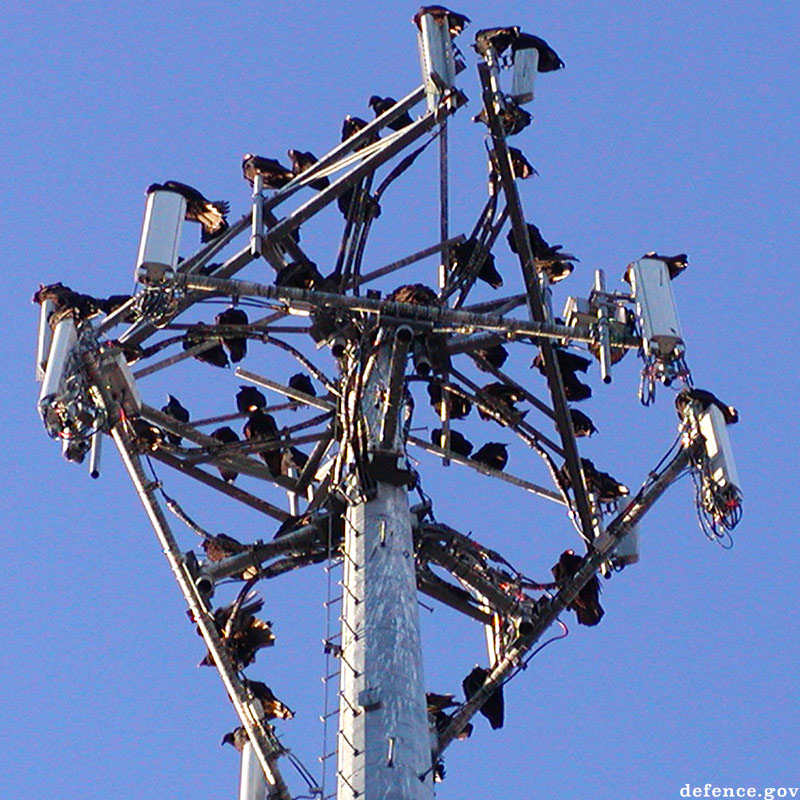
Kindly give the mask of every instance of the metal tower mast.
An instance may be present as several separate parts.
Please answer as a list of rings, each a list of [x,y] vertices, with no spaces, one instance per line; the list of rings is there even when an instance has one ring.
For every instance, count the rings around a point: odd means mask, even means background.
[[[517,186],[533,169],[508,140],[531,122],[522,105],[532,102],[535,76],[563,65],[548,43],[515,27],[484,29],[475,36],[482,105],[476,119],[487,127],[491,190],[472,232],[449,236],[446,122],[468,101],[454,83],[464,63],[453,41],[469,20],[435,5],[415,16],[424,84],[398,101],[379,98],[374,122],[351,121],[342,142],[317,161],[307,153],[302,168],[290,171],[271,159],[251,159],[251,211],[228,226],[226,204],[210,203],[195,190],[173,181],[150,186],[137,266],[138,292],[128,299],[98,300],[58,284],[40,288],[41,320],[36,372],[42,383],[39,407],[46,428],[73,462],[89,457],[91,475],[99,475],[101,437],[112,436],[214,665],[241,723],[227,738],[242,754],[241,800],[288,800],[294,795],[278,767],[283,758],[297,766],[311,795],[332,798],[279,740],[274,721],[292,718],[292,710],[249,670],[257,652],[275,639],[250,591],[256,582],[325,560],[342,564],[341,634],[325,644],[339,666],[336,779],[338,800],[429,800],[446,746],[469,733],[472,716],[497,704],[503,685],[522,669],[546,630],[568,609],[585,625],[598,623],[597,576],[637,561],[638,522],[668,487],[689,470],[696,481],[698,506],[710,537],[721,537],[739,521],[742,500],[726,428],[737,412],[692,383],[670,281],[686,267],[686,257],[649,253],[627,266],[627,288],[610,292],[599,269],[588,297],[569,297],[561,320],[553,310],[552,286],[570,274],[574,257],[549,244],[526,218]],[[410,508],[408,496],[423,480],[406,455],[409,444],[561,506],[585,545],[584,557],[567,550],[553,569],[554,581],[534,582],[496,551],[436,519],[429,499]],[[574,376],[591,362],[574,350],[585,346],[609,383],[613,364],[633,349],[644,357],[640,400],[652,404],[657,383],[685,385],[676,400],[681,439],[635,493],[579,455],[577,437],[591,432],[591,421],[572,407],[589,389]],[[440,242],[364,273],[365,248],[382,196],[438,137]],[[195,421],[174,397],[161,411],[142,400],[140,381],[191,357],[218,367],[241,361],[254,344],[277,348],[309,372],[284,382],[240,366],[233,373],[249,387],[237,396],[236,406]],[[488,664],[464,680],[465,700],[426,694],[417,607],[419,591],[481,623],[488,637]],[[271,541],[242,542],[194,521],[154,475],[149,478],[145,459],[180,473],[242,504],[278,527]],[[475,407],[484,420],[501,425],[533,453],[552,487],[506,471],[507,447],[490,441],[477,451],[453,426]],[[296,230],[334,202],[346,218],[336,258],[324,278],[296,239]],[[506,222],[510,222],[509,245],[519,261],[520,292],[491,301],[466,304],[477,279],[499,289],[492,250]],[[535,344],[546,390],[541,397],[504,372],[502,347],[521,341]],[[384,295],[365,286],[431,256],[438,256],[436,288],[409,282]],[[440,427],[427,442],[410,434],[415,385],[427,388]],[[182,262],[177,254],[184,218],[202,222],[206,244]],[[201,537],[205,556],[181,547],[164,510]],[[232,305],[213,322],[184,320],[211,298],[229,298]],[[238,279],[237,274],[260,257],[276,271],[273,283]],[[553,440],[515,407],[524,401],[559,433]],[[217,600],[229,578],[243,586],[230,605]],[[316,193],[279,217],[277,210],[311,187]],[[288,425],[275,421],[287,409],[304,411]],[[247,241],[222,261],[213,261],[238,238]],[[316,363],[329,351],[337,377]],[[244,309],[263,308],[266,315],[251,322]],[[229,425],[246,419],[243,440]],[[424,101],[426,109],[414,120],[407,113]],[[269,406],[258,386],[281,399]],[[183,351],[164,357],[161,352],[179,343]],[[376,187],[377,172],[395,161]],[[500,85],[510,70],[510,92]],[[528,317],[511,315],[524,305]],[[481,374],[496,380],[481,387]],[[114,340],[108,332],[126,324]]]

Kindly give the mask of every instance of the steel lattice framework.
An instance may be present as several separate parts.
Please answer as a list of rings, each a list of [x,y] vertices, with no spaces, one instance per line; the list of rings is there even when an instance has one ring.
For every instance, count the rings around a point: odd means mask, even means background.
[[[342,633],[326,641],[326,650],[340,661],[336,797],[430,798],[440,755],[521,666],[548,629],[601,571],[611,569],[619,543],[632,541],[637,523],[668,486],[688,469],[697,477],[700,505],[714,534],[738,522],[740,499],[725,439],[715,422],[719,409],[691,391],[679,409],[682,442],[660,470],[652,472],[632,497],[604,490],[596,469],[579,454],[563,353],[582,344],[597,356],[605,380],[613,362],[630,350],[644,351],[643,400],[650,401],[656,380],[691,382],[678,332],[666,347],[658,329],[663,295],[648,289],[647,275],[667,276],[670,260],[653,254],[631,265],[631,291],[609,292],[599,271],[589,300],[574,299],[567,320],[554,316],[550,287],[573,256],[538,247],[521,204],[517,181],[526,177],[508,138],[526,126],[523,104],[533,98],[533,79],[552,51],[543,41],[513,28],[484,30],[477,36],[480,118],[488,130],[491,192],[471,234],[448,234],[447,124],[467,102],[455,79],[465,64],[452,39],[465,24],[459,15],[431,6],[416,17],[424,82],[280,188],[267,192],[264,175],[256,174],[250,211],[183,261],[139,261],[140,291],[103,317],[64,287],[42,289],[39,367],[43,386],[39,407],[47,428],[74,461],[87,454],[96,473],[102,436],[112,436],[240,721],[243,761],[241,797],[291,798],[279,766],[285,751],[270,721],[280,708],[250,679],[231,644],[242,605],[255,581],[323,561],[343,564]],[[409,445],[484,473],[562,507],[585,544],[586,554],[569,574],[545,586],[511,570],[503,556],[433,518],[430,501],[409,506],[408,494],[421,480],[405,453]],[[237,366],[238,379],[285,396],[283,404],[190,422],[142,401],[137,380],[193,357],[203,361],[233,339],[283,349],[327,391],[323,396]],[[449,713],[426,706],[417,607],[418,590],[463,613],[489,629],[489,666],[464,703],[451,702]],[[365,245],[384,193],[431,143],[439,143],[441,240],[386,266],[362,273]],[[145,471],[144,455],[274,520],[279,532],[273,541],[230,544],[198,527]],[[458,402],[513,432],[545,468],[549,487],[507,472],[501,459],[475,458],[456,445],[451,423]],[[520,293],[469,306],[469,292],[490,264],[492,246],[507,223],[522,279]],[[333,202],[343,209],[345,224],[334,269],[324,279],[293,234]],[[536,344],[547,391],[540,397],[504,372],[489,349],[522,341]],[[208,298],[256,299],[270,311],[253,322],[180,323],[181,315]],[[306,410],[301,421],[238,441],[204,433],[203,426],[290,408]],[[435,289],[408,283],[384,297],[364,286],[432,256],[439,258]],[[429,443],[411,433],[413,382],[430,387],[442,428]],[[207,558],[180,548],[162,506],[205,537]],[[245,587],[225,620],[214,605],[214,585],[234,577]],[[238,473],[286,490],[286,507],[234,484]],[[255,282],[235,277],[258,258],[276,270],[275,282]],[[527,402],[559,432],[555,441],[517,412],[516,402]],[[462,360],[491,375],[501,390],[480,386],[463,371]],[[158,224],[154,210],[144,225],[142,253]],[[300,203],[291,204],[312,184],[328,184]],[[335,377],[318,365],[321,355],[337,368]],[[296,347],[284,340],[299,332],[306,344]],[[503,92],[500,80],[512,73],[512,92]],[[163,352],[178,343],[184,350],[168,357]],[[425,104],[416,120],[404,117]],[[296,448],[312,446],[301,459]]]

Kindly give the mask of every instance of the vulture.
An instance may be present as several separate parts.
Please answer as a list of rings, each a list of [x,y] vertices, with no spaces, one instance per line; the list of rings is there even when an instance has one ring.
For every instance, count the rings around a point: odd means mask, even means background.
[[[277,718],[280,719],[290,719],[294,717],[294,712],[277,698],[269,687],[264,682],[248,680],[246,684],[252,693],[262,704],[264,711],[264,719],[268,720]]]
[[[225,201],[210,201],[195,188],[179,182],[169,180],[163,184],[151,184],[146,191],[146,195],[158,190],[171,191],[180,194],[186,201],[185,220],[198,222],[202,226],[201,237],[201,242],[207,242],[219,236],[228,229],[227,216],[229,209],[229,204]]]
[[[193,328],[188,331],[184,337],[182,345],[184,350],[188,350],[199,344],[211,340],[217,340],[218,343],[207,349],[192,355],[196,360],[222,368],[227,368],[229,364],[227,356],[221,342],[219,342],[219,337],[208,329],[210,327],[202,323],[197,323]]]
[[[492,382],[481,388],[480,393],[491,400],[504,411],[513,417],[520,416],[520,420],[528,412],[519,412],[515,405],[524,399],[524,394],[519,390],[507,384],[500,382]],[[478,410],[481,419],[497,421],[494,417],[479,407]]]
[[[289,387],[314,397],[316,396],[316,392],[309,376],[304,373],[297,373],[289,378],[288,383]]]
[[[722,401],[709,391],[701,389],[687,387],[680,391],[676,397],[675,402],[676,408],[680,414],[691,401],[697,401],[703,410],[707,409],[712,405],[716,406],[721,412],[725,421],[728,425],[737,423],[739,418],[737,408],[725,405]]]
[[[311,152],[289,149],[287,152],[292,164],[292,173],[296,176],[301,174],[313,166],[318,160]],[[328,177],[322,177],[312,180],[309,184],[313,189],[322,190],[328,187],[330,182]]]
[[[437,5],[432,5],[428,6],[421,6],[412,19],[415,25],[421,30],[421,17],[426,14],[432,16],[436,23],[442,25],[447,24],[451,38],[459,35],[471,20],[464,15],[453,11],[443,6]]]
[[[446,391],[446,397],[450,419],[464,419],[470,412],[472,408],[472,403],[465,398],[451,391]],[[441,406],[443,395],[443,389],[440,383],[434,382],[429,382],[427,390],[431,406],[441,417]]]
[[[229,426],[224,426],[213,431],[210,436],[216,440],[224,444],[229,444],[240,441],[239,436]],[[218,467],[222,479],[231,484],[238,477],[238,473],[228,468],[222,467]]]
[[[501,684],[490,694],[480,709],[480,713],[489,720],[492,730],[502,728],[504,720],[504,705],[503,688]],[[462,682],[462,686],[467,702],[483,687],[489,675],[489,671],[477,665],[465,678]]]
[[[449,449],[454,453],[465,457],[469,457],[473,449],[473,445],[460,433],[452,429],[449,431],[450,439],[450,445]],[[438,447],[444,447],[442,440],[442,429],[436,429],[431,430],[431,442]]]
[[[588,437],[597,432],[597,429],[588,415],[576,409],[569,409],[569,412],[574,432],[576,437]]]
[[[257,651],[265,647],[274,645],[275,637],[271,629],[271,623],[263,621],[255,616],[263,607],[264,599],[256,598],[244,603],[238,600],[229,605],[217,608],[213,614],[216,627],[233,660],[239,669],[244,668],[254,663]],[[199,666],[214,666],[214,661],[209,652],[200,663]]]
[[[234,538],[224,533],[218,533],[213,536],[203,539],[201,546],[209,560],[213,562],[217,562],[234,555],[247,551],[249,547],[243,544]]]
[[[493,346],[475,349],[474,354],[483,358],[492,366],[499,370],[503,366],[506,361],[509,353],[503,345],[498,344]]]
[[[501,471],[505,468],[508,458],[507,446],[505,444],[493,442],[488,442],[481,447],[472,457],[473,460],[485,465],[496,470]]]
[[[294,177],[293,171],[276,160],[252,154],[247,152],[243,157],[242,166],[243,176],[252,186],[257,175],[262,176],[264,187],[277,190],[289,183]]]
[[[266,408],[267,402],[265,395],[255,387],[247,385],[240,385],[240,390],[236,395],[236,404],[238,412],[242,414],[249,414],[257,410]]]
[[[597,625],[605,613],[599,602],[599,597],[601,589],[597,574],[594,574],[568,607],[576,612],[578,624],[590,626]],[[574,576],[585,560],[569,549],[562,553],[558,561],[551,569],[552,575],[557,583],[563,584]]]
[[[221,336],[223,345],[230,355],[230,361],[234,363],[239,363],[245,357],[247,350],[247,337],[227,334]],[[229,308],[216,315],[215,320],[218,325],[247,325],[249,322],[248,316],[244,310],[237,308]]]
[[[168,403],[160,409],[163,413],[170,416],[183,423],[188,423],[190,419],[190,412],[173,396],[168,394]],[[179,446],[182,440],[181,436],[169,432],[165,432],[166,440],[174,445]]]
[[[555,283],[567,277],[575,269],[571,261],[579,261],[576,257],[569,253],[561,252],[562,245],[549,245],[542,236],[537,226],[527,223],[528,237],[536,268],[546,274],[550,283]],[[518,250],[513,230],[510,230],[507,239],[511,251],[516,254]]]
[[[430,306],[440,306],[441,303],[435,291],[427,286],[418,283],[399,286],[385,297],[387,301],[406,303],[415,305]]]
[[[376,118],[390,109],[398,102],[392,97],[382,97],[374,95],[369,98],[369,105],[372,109]],[[399,131],[404,127],[414,122],[407,111],[405,111],[387,126],[393,130]]]
[[[461,242],[452,249],[452,263],[454,271],[464,273],[469,265],[476,277],[486,283],[495,290],[503,286],[503,280],[496,268],[494,256],[480,245],[474,237]],[[477,250],[478,256],[474,255]]]

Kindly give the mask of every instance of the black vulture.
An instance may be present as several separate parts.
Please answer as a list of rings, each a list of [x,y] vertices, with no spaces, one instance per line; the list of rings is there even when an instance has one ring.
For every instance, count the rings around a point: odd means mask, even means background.
[[[516,26],[509,27],[500,27],[496,28],[482,29],[476,32],[473,47],[480,55],[485,55],[490,48],[494,49],[496,55],[500,56],[511,46],[514,41],[520,34],[520,29]]]
[[[480,713],[489,720],[492,729],[501,729],[504,722],[504,700],[502,683],[488,696],[488,697],[480,709]],[[467,702],[483,687],[490,673],[477,665],[465,678],[462,682],[462,686]]]
[[[160,409],[165,414],[171,416],[180,422],[184,423],[188,423],[190,419],[190,412],[173,396],[168,394],[168,403]],[[167,431],[165,435],[169,442],[177,446],[181,445],[182,437],[176,434],[171,433]]]
[[[275,439],[278,434],[278,427],[273,416],[258,409],[251,413],[249,418],[243,429],[245,439],[252,441],[262,439]],[[276,443],[275,447],[263,450],[259,454],[273,477],[281,475],[282,459],[282,451],[280,446]]]
[[[316,392],[309,376],[304,373],[297,373],[290,377],[288,381],[288,386],[296,390],[312,396],[316,396]]]
[[[264,710],[264,719],[268,720],[277,718],[280,719],[290,719],[294,717],[294,712],[277,698],[269,687],[262,682],[258,681],[247,680],[246,684],[252,693],[261,703]]]
[[[229,427],[225,426],[213,431],[210,436],[216,440],[224,444],[229,444],[240,441],[239,435]],[[222,467],[218,467],[222,479],[231,484],[239,474],[235,471]]]
[[[454,453],[465,457],[469,457],[473,449],[473,445],[460,433],[451,429],[449,434],[450,436],[450,445],[449,449]],[[442,429],[436,429],[431,430],[431,442],[438,447],[444,447],[442,440]]]
[[[494,403],[513,417],[519,415],[524,416],[526,412],[521,414],[514,404],[523,400],[525,396],[520,390],[501,382],[492,382],[481,388],[480,392],[494,402]],[[502,424],[491,415],[479,407],[478,412],[482,420],[492,420]]]
[[[267,400],[263,393],[253,386],[245,385],[240,385],[240,390],[236,395],[236,405],[239,413],[248,414],[256,410],[265,408],[267,404]]]
[[[158,190],[166,190],[175,192],[183,196],[186,201],[186,207],[185,220],[198,222],[202,225],[201,238],[202,242],[210,241],[223,233],[229,228],[226,217],[229,211],[229,204],[225,201],[210,201],[198,190],[188,185],[175,181],[170,180],[162,184],[151,184],[146,191],[146,195]]]
[[[216,366],[221,368],[225,368],[229,366],[228,358],[218,336],[208,329],[208,326],[203,323],[198,323],[188,331],[184,337],[182,346],[184,350],[188,350],[197,345],[207,341],[212,341],[216,340],[218,343],[207,349],[192,355],[196,360]]]
[[[571,419],[574,432],[576,437],[589,437],[594,433],[598,431],[590,418],[584,413],[576,409],[569,409]]]
[[[463,274],[469,263],[473,261],[471,268],[472,271],[478,266],[476,277],[495,289],[503,287],[503,280],[496,268],[494,256],[489,252],[485,251],[475,238],[470,238],[456,245],[452,251],[452,265],[455,272]],[[474,256],[477,249],[479,254]]]
[[[566,399],[571,402],[578,402],[590,398],[592,394],[592,388],[579,380],[575,373],[580,372],[585,373],[591,364],[591,360],[555,346],[553,350],[558,362],[565,391]],[[536,368],[542,375],[547,376],[543,355],[539,353],[533,360],[531,366]]]
[[[507,98],[499,114],[501,125],[506,136],[512,136],[524,130],[532,121],[532,116],[511,99]],[[482,122],[489,128],[489,121],[485,108],[480,113],[472,118],[474,122]]]
[[[140,445],[143,449],[154,451],[163,443],[164,433],[160,428],[144,419],[139,417],[132,421],[133,432]]]
[[[245,357],[247,350],[247,338],[244,336],[238,336],[227,334],[223,334],[221,338],[224,346],[230,355],[231,362],[236,363],[240,361]],[[249,322],[248,316],[244,310],[237,308],[229,308],[216,315],[215,320],[218,325],[247,325]]]
[[[464,15],[453,11],[441,5],[431,5],[429,6],[421,6],[412,19],[415,25],[421,30],[421,17],[427,14],[433,17],[437,24],[447,24],[451,37],[458,36],[469,23],[471,19]]]
[[[520,149],[509,146],[508,148],[511,160],[512,174],[514,178],[523,180],[538,174],[537,170],[529,162]],[[496,153],[493,149],[490,153],[490,163],[493,169],[496,169]]]
[[[356,134],[368,125],[367,121],[359,117],[347,115],[343,121],[341,141],[344,142]],[[365,141],[359,145],[356,149],[362,149],[375,142],[380,138],[376,131]]]
[[[481,447],[472,457],[473,460],[485,465],[496,470],[501,471],[505,468],[508,458],[507,446],[505,444],[493,442],[488,442]]]
[[[430,306],[440,306],[441,303],[435,291],[427,286],[422,284],[415,284],[403,285],[398,287],[386,296],[386,301],[401,302],[415,305]]]
[[[40,285],[39,289],[33,296],[32,301],[40,305],[49,300],[54,303],[55,311],[60,312],[70,310],[80,319],[89,319],[103,311],[102,301],[88,295],[76,292],[59,282],[51,285]]]
[[[230,744],[239,752],[243,752],[245,746],[249,739],[246,731],[243,726],[239,726],[231,732],[225,734],[221,742],[221,745]]]
[[[398,102],[392,97],[382,97],[374,95],[369,98],[369,106],[372,108],[376,118],[390,109]],[[399,131],[404,127],[414,122],[407,111],[405,111],[387,126],[395,131]]]
[[[287,153],[292,163],[292,171],[295,176],[303,173],[315,164],[318,160],[311,152],[289,149]],[[328,177],[322,177],[312,180],[309,184],[313,189],[322,190],[329,186],[330,182]]]
[[[262,157],[247,152],[243,157],[242,164],[243,177],[252,185],[256,176],[261,174],[264,187],[272,189],[280,189],[292,180],[294,176],[293,171],[275,159]]]
[[[597,625],[605,613],[600,604],[599,599],[601,588],[597,574],[594,574],[567,608],[576,612],[578,624],[589,626]],[[558,562],[551,568],[552,575],[557,583],[563,584],[575,575],[583,563],[583,559],[571,550],[566,550],[561,555]]]
[[[691,401],[697,401],[703,410],[707,409],[712,405],[716,406],[722,413],[726,424],[734,424],[738,421],[739,417],[737,409],[731,406],[727,406],[709,391],[701,389],[687,387],[680,391],[676,397],[675,402],[676,408],[680,414]]]
[[[503,345],[498,344],[493,346],[481,348],[474,350],[474,354],[483,358],[492,366],[499,370],[503,366],[506,361],[509,353]]]
[[[263,607],[263,599],[258,598],[242,603],[238,601],[215,609],[213,613],[214,621],[220,635],[234,662],[240,670],[254,663],[257,651],[265,647],[274,645],[275,637],[271,629],[271,623],[262,620],[255,616]],[[214,661],[209,652],[200,663],[199,666],[214,666]]]
[[[441,411],[441,406],[444,393],[448,408],[448,415],[450,419],[463,419],[468,416],[472,408],[472,403],[465,398],[455,393],[448,390],[443,390],[442,386],[437,382],[429,382],[427,390],[431,405],[440,417],[442,416]]]
[[[310,261],[298,261],[289,263],[278,271],[275,282],[276,286],[283,286],[310,290],[315,289],[319,290],[324,282],[324,278],[319,271],[315,263]]]
[[[576,257],[569,253],[561,252],[562,245],[550,245],[544,240],[538,227],[529,222],[527,225],[528,237],[536,268],[545,273],[552,284],[567,277],[574,269],[572,261],[579,261]],[[519,252],[513,230],[510,230],[507,239],[510,248],[513,253]]]
[[[210,561],[217,562],[234,555],[245,552],[249,549],[248,546],[241,543],[233,537],[221,532],[212,537],[204,538],[201,544],[201,546]]]
[[[520,49],[536,49],[539,55],[538,60],[537,71],[543,73],[560,69],[565,66],[563,61],[548,43],[539,37],[534,35],[522,32],[511,43],[512,52],[516,53]]]
[[[671,280],[675,278],[688,267],[688,257],[686,253],[682,253],[672,256],[667,256],[659,254],[653,251],[644,254],[643,258],[657,259],[663,261],[667,267],[669,276]]]
[[[588,491],[595,495],[599,503],[614,503],[620,498],[629,494],[629,489],[623,484],[606,472],[598,470],[590,459],[581,458],[581,463]],[[559,471],[565,487],[569,488],[571,484],[566,461]]]

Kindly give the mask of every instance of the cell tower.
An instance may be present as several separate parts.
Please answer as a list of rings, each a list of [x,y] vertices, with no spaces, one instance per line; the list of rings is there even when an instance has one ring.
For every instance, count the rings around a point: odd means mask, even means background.
[[[452,236],[448,228],[448,120],[468,102],[456,82],[467,61],[455,41],[469,20],[440,6],[429,6],[414,16],[424,83],[400,100],[373,97],[374,121],[347,117],[342,142],[321,158],[291,150],[292,168],[249,153],[242,167],[253,186],[251,212],[229,225],[226,206],[175,180],[150,186],[136,268],[137,294],[101,300],[57,284],[42,288],[37,373],[42,385],[38,407],[48,433],[61,442],[65,456],[99,474],[101,440],[112,437],[242,725],[228,737],[242,754],[241,799],[295,797],[281,774],[281,760],[291,757],[271,722],[293,713],[269,688],[245,673],[257,651],[275,639],[251,590],[259,580],[323,562],[342,565],[341,631],[324,642],[339,681],[337,721],[335,787],[325,758],[321,780],[307,772],[303,791],[324,798],[431,798],[445,748],[471,731],[470,719],[481,710],[497,728],[502,724],[502,687],[524,664],[545,632],[570,608],[584,625],[600,622],[597,575],[638,560],[638,522],[669,486],[687,471],[696,479],[698,509],[708,535],[721,539],[740,519],[741,495],[726,428],[737,412],[692,383],[671,285],[687,258],[649,253],[628,265],[622,289],[609,289],[599,269],[587,297],[570,297],[560,318],[552,308],[552,285],[571,274],[575,257],[548,243],[524,214],[517,185],[535,171],[508,139],[529,125],[536,77],[564,66],[548,43],[515,27],[480,30],[475,38],[481,94],[476,120],[488,129],[489,195],[472,231]],[[437,520],[407,451],[411,445],[559,504],[583,541],[585,556],[563,553],[548,584],[532,581],[494,550]],[[592,393],[577,377],[596,358],[604,383],[627,350],[637,350],[644,362],[639,397],[651,405],[657,384],[683,383],[677,399],[680,441],[635,493],[579,455],[577,438],[593,433],[591,420],[571,405]],[[362,271],[366,242],[384,194],[434,142],[439,146],[440,240],[391,264]],[[192,357],[209,369],[243,361],[257,347],[283,349],[304,369],[286,383],[238,365],[237,408],[195,422],[175,397],[159,411],[140,392],[137,380]],[[462,613],[485,627],[489,662],[463,679],[465,699],[425,693],[418,617],[418,591]],[[167,466],[275,521],[272,541],[242,542],[199,526],[146,470],[146,460]],[[476,450],[453,425],[474,408],[483,419],[514,433],[543,468],[552,488],[506,473],[506,445],[490,441]],[[298,229],[335,202],[346,220],[335,262],[320,270],[299,242]],[[500,277],[491,252],[505,226],[521,275],[518,293],[469,305],[470,292],[478,279],[495,288],[514,282],[510,270]],[[539,394],[504,372],[505,348],[521,342],[538,346],[535,364],[547,382]],[[383,297],[368,284],[433,256],[438,262],[425,284],[408,281]],[[427,393],[441,422],[428,441],[412,435],[413,406]],[[181,549],[167,519],[167,509],[202,537],[203,554]],[[202,224],[204,245],[185,260],[177,255],[186,218]],[[287,492],[284,507],[235,484],[240,473]],[[229,298],[231,306],[212,321],[185,322],[209,298]],[[275,280],[265,284],[235,277],[258,258],[275,269]],[[234,603],[215,606],[215,587],[226,578],[242,583]],[[559,433],[553,441],[516,407],[523,402]],[[275,414],[300,408],[293,424],[278,424]],[[467,374],[468,367],[494,379],[484,386]],[[251,321],[244,308],[266,307],[267,315]],[[261,388],[286,398],[270,407]],[[245,421],[243,440],[227,423]]]

